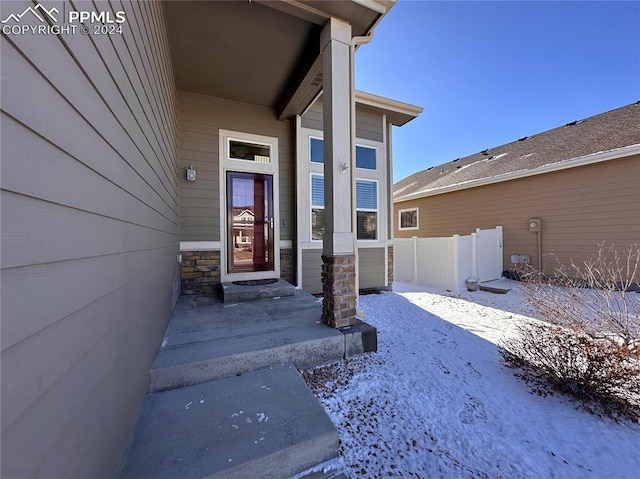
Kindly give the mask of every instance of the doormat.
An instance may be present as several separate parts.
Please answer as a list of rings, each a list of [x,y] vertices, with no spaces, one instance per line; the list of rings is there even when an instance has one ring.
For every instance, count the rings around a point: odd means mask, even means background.
[[[273,278],[269,279],[248,280],[242,281],[233,281],[232,283],[236,285],[251,286],[255,286],[266,285],[275,283],[279,280],[278,279]]]

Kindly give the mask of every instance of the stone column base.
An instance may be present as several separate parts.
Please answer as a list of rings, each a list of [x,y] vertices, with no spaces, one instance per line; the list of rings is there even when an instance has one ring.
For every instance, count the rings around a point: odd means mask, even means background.
[[[357,297],[355,283],[356,278],[355,265],[355,255],[351,254],[343,255],[332,255],[322,254],[323,311],[322,318],[323,322],[335,328],[353,325],[357,322],[356,313],[356,305]]]
[[[388,273],[387,282],[388,284],[387,289],[392,292],[392,288],[394,280],[394,248],[391,244],[388,247]]]

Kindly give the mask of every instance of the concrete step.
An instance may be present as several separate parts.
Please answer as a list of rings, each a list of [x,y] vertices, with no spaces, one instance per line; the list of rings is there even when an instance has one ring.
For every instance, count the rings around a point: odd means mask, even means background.
[[[295,287],[282,279],[278,279],[276,283],[249,285],[237,284],[230,282],[222,283],[223,302],[227,303],[242,302],[258,299],[265,299],[269,298],[295,296]]]
[[[337,461],[338,447],[338,433],[321,406],[306,385],[293,365],[283,365],[187,387],[148,395],[118,475],[118,479],[167,478],[243,478],[283,479],[324,470],[316,466]],[[325,476],[299,476],[308,479],[340,477],[339,467],[331,467]]]
[[[375,328],[363,323],[339,330],[331,328],[321,322],[321,304],[312,296],[302,293],[295,296],[276,299],[255,300],[234,304],[221,303],[214,298],[199,297],[181,298],[170,322],[161,348],[151,368],[149,392],[157,392],[197,384],[215,379],[232,376],[278,364],[291,363],[300,369],[327,363],[377,349]]]
[[[512,283],[505,279],[500,279],[496,280],[488,281],[479,283],[479,290],[498,294],[505,294],[509,292],[512,286]]]

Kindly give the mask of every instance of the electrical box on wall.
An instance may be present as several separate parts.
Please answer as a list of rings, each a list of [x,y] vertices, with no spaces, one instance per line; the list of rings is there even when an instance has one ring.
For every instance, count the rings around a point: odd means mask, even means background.
[[[187,169],[186,170],[186,177],[187,181],[196,181],[197,171],[191,167]]]
[[[528,224],[530,233],[531,232],[537,232],[541,231],[541,228],[542,222],[541,218],[532,218],[528,220],[529,222]]]

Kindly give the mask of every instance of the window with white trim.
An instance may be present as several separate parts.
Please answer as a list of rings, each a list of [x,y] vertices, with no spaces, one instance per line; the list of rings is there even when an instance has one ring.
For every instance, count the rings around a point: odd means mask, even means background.
[[[399,210],[399,215],[398,222],[399,230],[418,230],[419,228],[418,217],[419,207],[410,208]]]
[[[356,145],[356,167],[360,169],[377,170],[377,152],[376,148],[362,145]],[[321,164],[324,162],[323,151],[323,140],[319,138],[310,137],[310,153],[309,158],[311,163],[317,163]]]
[[[356,179],[356,204],[357,226],[357,240],[377,240],[378,224],[378,183],[374,180],[364,180]]]
[[[324,233],[324,178],[322,175],[312,174],[311,177],[311,241],[322,241]]]
[[[324,162],[323,151],[323,140],[319,138],[311,137],[309,138],[310,144],[310,154],[309,158],[312,163],[318,163],[322,164]]]
[[[378,182],[374,181],[357,179],[356,182],[356,204],[357,226],[357,240],[378,240]],[[311,174],[311,241],[322,241],[324,233],[324,176],[316,174]]]
[[[261,163],[271,163],[271,145],[228,138],[228,158],[232,160],[238,160],[251,161]]]
[[[372,170],[377,170],[377,149],[369,147],[360,145],[356,145],[356,167],[358,168]]]

